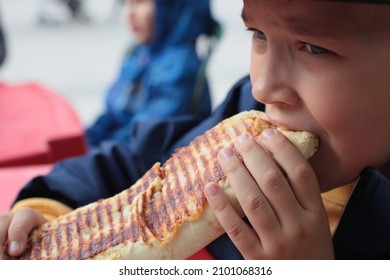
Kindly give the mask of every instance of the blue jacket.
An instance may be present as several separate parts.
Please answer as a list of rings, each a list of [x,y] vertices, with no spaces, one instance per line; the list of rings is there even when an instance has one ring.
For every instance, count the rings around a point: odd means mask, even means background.
[[[104,140],[114,140],[126,145],[129,141],[129,137],[136,122],[146,119],[155,119],[192,113],[205,116],[211,113],[211,102],[208,84],[204,74],[200,70],[202,61],[197,54],[195,46],[196,39],[202,34],[212,34],[214,26],[214,21],[210,13],[210,0],[155,0],[156,5],[155,24],[155,35],[150,43],[136,46],[124,59],[118,77],[108,89],[105,99],[105,110],[87,130],[87,138],[90,146],[95,146]],[[195,109],[192,100],[197,79],[204,79],[200,91],[201,96],[199,104]]]
[[[33,197],[45,197],[54,199],[75,208],[100,199],[110,197],[131,185],[141,176],[157,161],[164,162],[176,148],[186,145],[193,139],[215,125],[222,120],[244,110],[258,109],[263,110],[264,106],[253,99],[251,92],[251,86],[248,76],[237,83],[227,96],[225,100],[213,113],[210,117],[203,119],[192,116],[185,116],[173,118],[168,118],[157,121],[145,121],[133,136],[132,145],[127,147],[108,143],[82,157],[61,161],[48,175],[35,178],[18,195],[17,200]],[[341,259],[381,259],[390,257],[390,181],[377,171],[368,168],[362,172],[340,221],[333,239],[336,258]],[[218,259],[238,259],[242,257],[227,236],[223,235],[208,246],[209,251]]]

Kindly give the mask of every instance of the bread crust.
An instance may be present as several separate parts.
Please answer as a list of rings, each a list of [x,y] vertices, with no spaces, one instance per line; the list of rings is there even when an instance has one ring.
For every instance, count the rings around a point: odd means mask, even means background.
[[[291,131],[278,127],[269,122],[263,112],[248,110],[223,121],[202,135],[196,138],[186,147],[178,149],[162,166],[157,163],[131,187],[112,197],[92,203],[44,224],[31,233],[27,251],[22,255],[21,259],[186,259],[204,247],[224,233],[222,228],[203,194],[203,187],[209,182],[218,183],[225,191],[233,206],[242,217],[244,214],[231,188],[216,159],[217,152],[223,147],[232,146],[238,136],[243,133],[248,133],[257,138],[265,128],[278,129],[296,145],[306,158],[311,157],[318,148],[318,138],[311,133]]]

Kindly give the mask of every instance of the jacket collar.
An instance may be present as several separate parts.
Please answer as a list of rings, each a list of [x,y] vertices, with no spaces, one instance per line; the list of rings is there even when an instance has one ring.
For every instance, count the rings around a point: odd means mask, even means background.
[[[355,186],[341,218],[333,238],[333,242],[336,259],[381,259],[390,257],[390,181],[378,171],[367,167],[362,173]]]

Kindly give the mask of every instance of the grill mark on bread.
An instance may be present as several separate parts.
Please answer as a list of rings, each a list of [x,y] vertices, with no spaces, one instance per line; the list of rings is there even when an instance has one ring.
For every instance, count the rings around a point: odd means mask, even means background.
[[[146,172],[143,177],[136,182],[130,189],[129,188],[130,192],[128,195],[128,204],[131,204],[136,195],[146,190],[154,179],[160,175],[156,173],[156,165],[153,165],[151,169]]]
[[[171,167],[171,168],[175,166],[179,167],[177,171],[170,174],[182,174],[182,176],[176,176],[174,179],[175,185],[179,186],[177,189],[176,195],[181,195],[176,198],[178,202],[178,208],[183,210],[184,213],[189,213],[190,211],[186,202],[188,197],[190,194],[189,184],[190,185],[187,167],[185,166],[184,159],[186,158],[185,149],[181,149],[167,162],[167,166]],[[171,185],[169,185],[169,191],[172,191]],[[180,215],[180,213],[175,213],[175,216]],[[176,216],[174,220],[177,220]],[[172,177],[174,176],[169,176]]]
[[[50,256],[52,253],[52,249],[51,240],[52,238],[51,234],[45,234],[44,239],[44,243],[43,248],[46,248],[46,255]]]
[[[131,224],[131,228],[130,233],[132,234],[131,236],[132,238],[130,239],[131,241],[136,240],[140,239],[139,238],[139,231],[138,226],[135,221],[132,221]]]
[[[82,232],[85,221],[85,216],[83,215],[81,215],[80,211],[77,211],[76,217],[77,225],[76,224],[77,228],[78,243],[79,249],[77,259],[85,259],[86,257],[86,252],[84,242],[84,237],[83,232]]]
[[[185,198],[187,194],[182,187],[181,183],[179,181],[179,176],[169,176],[165,179],[167,183],[168,181],[168,187],[166,191],[168,192],[172,192],[172,195],[175,199],[175,204],[178,204],[178,208],[183,209],[181,210],[188,215],[189,211],[185,202]],[[171,171],[167,173],[174,174],[180,174],[178,173],[177,173],[179,169],[176,168],[176,166],[180,166],[179,164],[181,159],[180,156],[175,156],[170,159],[171,164],[166,164],[165,168]],[[177,220],[179,215],[177,211],[173,213],[173,217],[169,218],[172,220]],[[170,188],[171,184],[175,185],[173,186],[179,186],[176,188]],[[165,211],[169,212],[169,208]],[[180,153],[180,150],[176,152]]]
[[[96,209],[95,207],[94,212],[91,211],[91,209],[88,209],[87,216],[87,225],[90,230],[90,238],[87,244],[88,246],[87,255],[88,257],[93,254],[94,250],[94,243],[93,241],[96,237],[94,233],[95,224],[94,219],[97,214]]]
[[[193,165],[196,166],[197,170],[197,176],[201,181],[202,184],[204,184],[208,181],[211,176],[211,175],[208,169],[208,164],[206,156],[201,153],[201,142],[205,142],[206,141],[201,141],[201,138],[197,138],[194,142],[194,149],[196,154],[195,155],[191,155],[191,160],[193,161]],[[203,176],[199,176],[200,170],[204,170],[203,174],[204,174],[204,178],[199,178]],[[201,159],[199,160],[201,161],[196,161],[194,157]]]
[[[32,255],[31,259],[36,260],[37,258],[38,260],[40,256],[39,243],[40,242],[36,241],[34,242],[33,242],[32,246],[34,249],[32,251]]]
[[[76,228],[77,241],[76,239],[78,248],[79,249],[82,247],[83,238],[81,229],[82,225],[81,223],[82,219],[80,215],[79,211],[77,211],[76,219],[75,221],[76,225],[75,230]],[[80,255],[81,251],[80,250],[75,250],[75,255],[76,253],[75,259],[80,259]]]
[[[103,233],[104,231],[103,221],[104,219],[104,214],[103,212],[104,210],[101,204],[101,201],[99,201],[95,210],[97,218],[96,222],[99,230],[96,232],[97,236],[96,235],[92,241],[91,239],[91,244],[93,244],[93,245],[94,250],[101,251],[99,250],[103,251],[105,248],[105,241]],[[100,240],[100,242],[95,242],[98,240]]]
[[[72,226],[73,226],[68,216],[67,223],[65,224],[65,228],[66,238],[64,238],[66,241],[67,247],[67,251],[65,256],[63,256],[63,260],[64,258],[69,259],[75,259],[75,256],[73,250],[73,245]]]
[[[172,192],[172,187],[171,189],[172,182],[169,177],[164,177],[165,183],[164,189],[157,201],[160,205],[162,201],[166,202],[164,206],[166,211],[160,214],[158,210],[159,205],[156,202],[155,205],[156,207],[151,210],[151,215],[156,215],[160,216],[163,229],[162,229],[161,233],[160,238],[156,238],[159,240],[163,240],[166,234],[172,231],[173,226],[175,219],[176,210],[175,207],[179,208],[183,204],[176,205],[175,200],[175,196]],[[150,230],[154,232],[158,230],[153,228]]]
[[[148,239],[149,239],[147,233],[147,223],[146,223],[144,214],[145,212],[146,193],[142,193],[140,197],[142,198],[139,201],[137,209],[137,213],[138,221],[137,226],[139,226],[141,237],[143,242],[146,243],[147,243]]]
[[[56,256],[58,257],[58,255],[60,259],[64,257],[62,248],[61,247],[62,236],[63,228],[64,227],[60,226],[55,230],[56,243],[57,251],[55,255]],[[40,258],[39,254],[36,259],[40,259]]]
[[[120,234],[118,244],[119,244],[124,241],[128,238],[128,234],[127,233],[131,231],[125,229],[125,221],[123,209],[122,199],[120,195],[116,196],[117,210],[119,213],[119,223],[117,224],[116,225],[118,233]],[[115,232],[114,233],[115,235]]]
[[[188,157],[193,161],[187,163],[197,170],[194,173],[197,173],[197,175],[194,175],[191,181],[192,189],[192,194],[195,198],[195,206],[192,212],[198,212],[202,213],[204,204],[203,185],[206,184],[211,176],[209,168],[207,159],[210,155],[206,153],[205,155],[201,148],[203,146],[210,148],[206,140],[205,142],[206,137],[198,137],[193,143],[193,149],[188,149],[189,153]],[[202,176],[198,175],[202,174]]]
[[[207,137],[207,144],[209,145],[210,149],[210,154],[212,158],[215,158],[215,160],[211,160],[208,164],[210,171],[210,177],[211,175],[210,181],[218,181],[220,177],[220,176],[224,176],[224,173],[219,172],[215,172],[216,167],[220,169],[220,166],[217,159],[219,150],[222,148],[221,138],[223,139],[228,136],[227,135],[223,129],[219,131],[214,130],[210,131],[211,137]],[[214,178],[214,180],[211,179]]]
[[[110,213],[114,213],[113,210],[113,209],[117,208],[115,203],[112,205],[108,203],[106,203],[104,208],[106,213],[105,216],[108,223],[109,224],[105,226],[107,227],[108,226],[109,227],[108,232],[107,234],[104,234],[103,238],[105,242],[104,243],[104,248],[106,249],[110,244],[115,245],[117,244],[116,236],[117,234],[115,226],[113,223],[113,215]]]
[[[167,220],[167,213],[163,211],[159,212],[156,208],[160,208],[159,201],[161,197],[160,186],[153,185],[147,197],[145,211],[144,216],[145,222],[151,233],[156,239],[161,239],[163,234],[164,228],[164,224],[159,221],[158,217],[160,216],[163,220]]]

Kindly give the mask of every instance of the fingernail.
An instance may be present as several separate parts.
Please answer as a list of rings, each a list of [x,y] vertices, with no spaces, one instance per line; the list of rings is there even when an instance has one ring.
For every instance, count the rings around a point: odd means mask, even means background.
[[[12,254],[18,253],[20,249],[20,245],[19,242],[15,241],[12,241],[9,245],[9,253]]]
[[[240,143],[246,142],[249,138],[250,137],[246,134],[244,134],[240,135],[237,139],[237,142]]]
[[[224,148],[220,150],[219,155],[220,159],[225,160],[229,159],[230,158],[234,155],[234,153],[233,149],[229,148]]]
[[[267,129],[263,131],[261,135],[263,139],[268,140],[273,137],[277,133],[275,129]]]
[[[216,188],[215,184],[211,183],[206,186],[205,191],[208,197],[215,197],[217,195],[218,191],[217,186]]]

